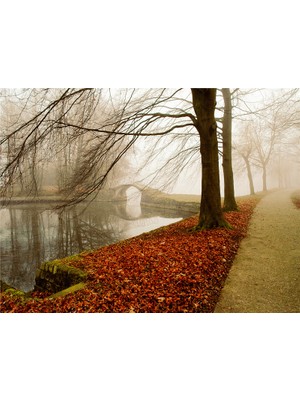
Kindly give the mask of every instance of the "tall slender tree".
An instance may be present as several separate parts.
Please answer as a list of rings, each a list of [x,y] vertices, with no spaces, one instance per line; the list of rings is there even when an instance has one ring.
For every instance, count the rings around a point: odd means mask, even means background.
[[[222,121],[222,135],[223,157],[223,165],[224,187],[224,200],[223,209],[226,211],[233,211],[238,209],[237,204],[235,198],[234,183],[234,179],[232,165],[232,101],[231,97],[232,95],[229,88],[222,88],[222,92],[224,103],[224,109]]]

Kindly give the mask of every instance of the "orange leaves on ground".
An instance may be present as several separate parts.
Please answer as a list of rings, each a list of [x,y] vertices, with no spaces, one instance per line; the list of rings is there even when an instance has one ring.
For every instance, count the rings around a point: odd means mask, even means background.
[[[77,292],[61,298],[52,299],[44,298],[17,301],[6,295],[1,295],[1,312],[213,312],[221,290],[227,276],[241,239],[245,236],[252,211],[255,205],[255,200],[239,203],[240,211],[226,213],[226,218],[233,228],[230,230],[223,228],[197,232],[190,229],[197,224],[198,216],[192,217],[171,225],[113,245],[108,246],[86,254],[78,266],[88,272],[89,276],[86,288]]]

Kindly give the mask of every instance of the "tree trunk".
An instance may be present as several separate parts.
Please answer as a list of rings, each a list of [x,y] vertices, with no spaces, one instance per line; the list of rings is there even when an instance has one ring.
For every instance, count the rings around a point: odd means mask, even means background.
[[[223,144],[223,164],[224,186],[224,202],[223,209],[226,211],[234,211],[238,209],[234,193],[234,182],[232,166],[232,113],[231,94],[229,88],[223,88],[222,93],[224,101],[224,105],[223,128],[222,132]]]
[[[249,159],[247,157],[243,156],[244,161],[245,161],[247,172],[247,174],[249,182],[250,191],[250,195],[254,195],[255,194],[254,185],[251,169]]]
[[[263,191],[267,191],[267,176],[266,165],[263,165],[263,171],[262,175],[263,185]]]
[[[202,169],[202,184],[199,222],[196,229],[208,229],[218,227],[229,227],[229,224],[224,220],[221,204],[218,156],[218,148],[216,128],[216,123],[214,114],[216,103],[216,89],[192,89],[193,105],[196,115],[195,125],[199,133],[200,139],[200,146]]]

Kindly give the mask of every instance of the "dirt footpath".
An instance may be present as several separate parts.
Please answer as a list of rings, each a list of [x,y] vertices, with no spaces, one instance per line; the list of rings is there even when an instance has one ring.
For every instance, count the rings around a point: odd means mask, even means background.
[[[291,200],[291,191],[278,191],[266,195],[257,206],[252,217],[248,231],[248,236],[243,240],[221,293],[219,301],[215,309],[216,313],[251,313],[275,313],[300,312],[300,210],[295,207]]]

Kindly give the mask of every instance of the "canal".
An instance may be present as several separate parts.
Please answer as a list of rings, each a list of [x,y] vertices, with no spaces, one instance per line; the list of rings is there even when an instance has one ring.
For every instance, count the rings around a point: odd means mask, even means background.
[[[171,223],[176,222],[191,215],[189,212],[171,210],[156,208],[143,207],[139,204],[133,204],[129,202],[103,202],[95,201],[88,205],[84,204],[62,211],[54,210],[53,205],[32,203],[6,206],[0,209],[0,280],[17,289],[28,292],[34,289],[36,269],[43,261],[61,258],[87,250],[94,249],[126,239]]]

